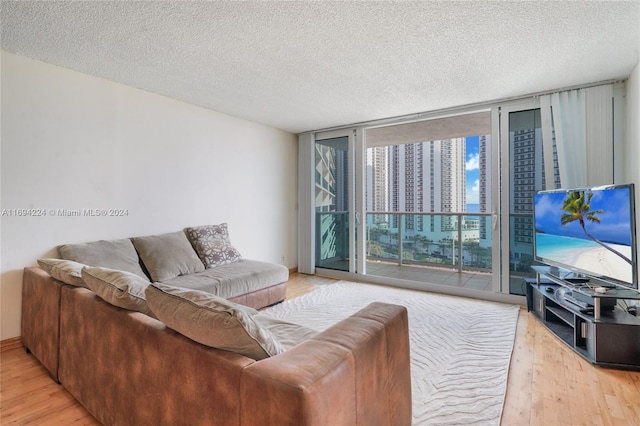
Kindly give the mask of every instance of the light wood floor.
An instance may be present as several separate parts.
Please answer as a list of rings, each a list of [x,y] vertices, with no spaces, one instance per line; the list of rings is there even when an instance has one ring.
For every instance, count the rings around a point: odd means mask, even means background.
[[[578,356],[550,333],[525,310],[521,310],[509,374],[502,425],[538,425],[545,426],[568,425],[640,425],[640,373],[594,367]],[[97,421],[59,385],[52,380],[41,365],[21,348],[7,349],[0,354],[1,373],[0,378],[0,424],[75,425],[96,425]],[[331,279],[293,273],[288,284],[287,300],[336,281]]]

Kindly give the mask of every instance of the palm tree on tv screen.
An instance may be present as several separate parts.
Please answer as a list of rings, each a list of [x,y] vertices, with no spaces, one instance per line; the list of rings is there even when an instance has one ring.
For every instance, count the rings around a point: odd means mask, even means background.
[[[586,229],[585,222],[601,223],[598,215],[603,214],[604,210],[600,209],[596,210],[591,210],[591,200],[593,196],[593,192],[589,191],[585,202],[585,191],[570,191],[567,196],[563,201],[562,210],[568,212],[561,216],[561,224],[565,225],[577,220],[586,236],[598,244],[625,260],[627,263],[632,264],[631,260],[621,253],[607,245],[590,234]]]

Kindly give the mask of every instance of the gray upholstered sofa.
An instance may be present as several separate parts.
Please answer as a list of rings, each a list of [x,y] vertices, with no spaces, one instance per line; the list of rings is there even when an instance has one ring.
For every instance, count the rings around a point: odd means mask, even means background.
[[[201,268],[189,254],[180,234],[130,240],[137,258],[125,240],[60,247],[64,262],[41,259],[41,267],[25,267],[23,285],[22,339],[25,346],[96,419],[107,425],[178,425],[409,425],[411,421],[411,386],[407,308],[376,302],[320,333],[267,317],[252,308],[236,304],[229,299],[262,307],[284,298],[285,271],[259,262],[237,259],[209,268]],[[166,254],[157,244],[174,240],[172,253],[179,262],[161,263]],[[120,253],[119,264],[113,263],[113,251]],[[231,249],[223,258],[234,257]],[[80,261],[103,266],[85,266]]]

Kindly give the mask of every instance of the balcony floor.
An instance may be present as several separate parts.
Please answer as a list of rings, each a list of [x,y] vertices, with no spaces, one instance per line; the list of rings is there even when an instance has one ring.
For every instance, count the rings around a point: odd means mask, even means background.
[[[430,266],[408,265],[404,264],[401,266],[395,263],[380,261],[367,261],[367,275],[436,284],[454,287],[471,289],[490,292],[492,291],[492,274],[489,272],[478,272],[470,271],[460,272],[456,269],[442,268]],[[510,294],[517,295],[524,295],[523,278],[522,274],[514,274],[509,278]],[[324,262],[320,267],[328,269],[347,271],[349,267],[346,260],[338,261]]]
[[[484,291],[492,291],[492,275],[489,273],[477,272],[460,272],[453,269],[429,267],[410,265],[404,265],[400,266],[396,264],[375,261],[373,262],[367,261],[367,275],[379,276],[444,285],[454,287],[465,288]]]

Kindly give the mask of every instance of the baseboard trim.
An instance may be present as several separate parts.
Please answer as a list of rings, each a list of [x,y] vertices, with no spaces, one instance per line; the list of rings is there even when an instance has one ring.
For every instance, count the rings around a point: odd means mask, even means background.
[[[19,336],[17,337],[11,338],[0,341],[0,352],[4,352],[13,349],[17,348],[21,348],[23,346],[22,344],[21,337]]]
[[[296,267],[292,268],[289,269],[289,274],[293,274],[298,272],[298,268]]]

